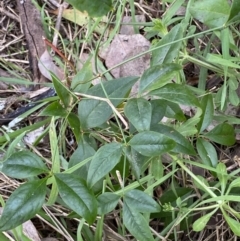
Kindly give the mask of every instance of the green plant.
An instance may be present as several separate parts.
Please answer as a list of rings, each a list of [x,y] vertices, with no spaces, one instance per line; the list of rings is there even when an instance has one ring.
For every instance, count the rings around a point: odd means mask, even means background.
[[[45,160],[30,151],[22,150],[16,154],[12,154],[19,141],[11,143],[2,167],[2,172],[11,178],[22,179],[27,181],[15,190],[6,203],[0,222],[0,231],[12,229],[33,217],[46,205],[52,206],[57,202],[71,211],[70,217],[76,217],[79,223],[77,234],[78,240],[91,240],[86,234],[90,229],[85,223],[97,225],[94,240],[101,240],[104,217],[115,209],[119,211],[122,222],[118,232],[123,235],[127,232],[125,228],[138,240],[158,240],[171,234],[177,241],[177,228],[184,230],[189,228],[196,212],[201,212],[202,216],[193,222],[193,231],[202,231],[211,217],[217,210],[221,211],[224,218],[235,235],[240,236],[238,228],[240,217],[238,212],[232,207],[231,202],[239,202],[240,199],[235,190],[239,188],[238,170],[228,175],[225,164],[219,163],[215,145],[232,146],[235,142],[235,132],[232,124],[239,124],[239,120],[234,117],[229,118],[218,112],[224,110],[228,101],[235,105],[239,104],[239,99],[235,94],[239,73],[234,69],[238,67],[238,59],[230,56],[230,50],[235,51],[234,38],[228,35],[238,17],[236,13],[237,1],[233,1],[230,7],[227,1],[220,1],[187,2],[185,19],[174,19],[176,5],[181,6],[186,1],[174,1],[162,21],[161,41],[157,40],[150,50],[152,52],[151,65],[140,77],[128,77],[103,81],[92,87],[90,83],[93,76],[87,62],[77,74],[78,78],[73,80],[71,88],[67,87],[52,74],[53,84],[58,96],[40,113],[48,118],[34,126],[21,129],[0,138],[1,144],[14,138],[18,135],[48,123],[48,129],[51,151],[51,166],[47,165]],[[221,54],[215,54],[203,51],[195,54],[190,54],[185,43],[190,39],[206,34],[221,39]],[[61,139],[69,126],[78,145],[68,163],[64,165]],[[191,62],[200,66],[199,88],[187,86],[183,71],[185,62]],[[224,77],[224,83],[217,94],[205,90],[206,70],[210,70]],[[210,28],[204,32],[188,35],[191,26],[192,16],[205,24]],[[203,195],[197,200],[197,195],[190,186],[178,183],[173,175],[181,173],[186,179],[190,179],[196,189]],[[209,181],[191,171],[189,165],[204,168],[215,181]],[[161,197],[154,198],[154,190],[167,181],[171,182],[170,187]],[[159,234],[149,224],[154,218],[163,220],[165,226]],[[139,90],[137,96],[130,97],[131,88],[138,80]],[[187,115],[182,109],[182,105],[193,107],[193,115]],[[214,120],[218,124],[211,130],[207,129]],[[161,122],[164,117],[169,118],[165,124]],[[169,25],[175,23],[171,30],[167,32]],[[207,8],[211,16],[209,20],[209,13],[204,14]],[[56,126],[60,126],[59,135]]]

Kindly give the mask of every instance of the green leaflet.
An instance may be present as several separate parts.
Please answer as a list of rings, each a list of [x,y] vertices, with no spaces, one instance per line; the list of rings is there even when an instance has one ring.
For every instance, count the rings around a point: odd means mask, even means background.
[[[60,173],[54,175],[56,180],[60,195],[64,202],[75,212],[79,215],[83,217],[88,223],[92,224],[95,220],[97,213],[97,202],[95,197],[92,191],[88,189],[88,188],[85,181],[77,176],[70,174],[64,174]]]
[[[175,142],[171,139],[164,135],[153,131],[145,131],[135,135],[129,142],[129,145],[138,152],[142,155],[147,156],[156,156],[164,153],[169,151],[173,149],[175,145]]]
[[[207,0],[203,0],[201,1],[196,1],[190,8],[190,12],[194,18],[205,24],[210,28],[219,27],[223,26],[227,21],[229,17],[230,10],[230,6],[226,0],[210,0],[212,1]]]
[[[113,169],[120,160],[120,158],[122,154],[122,145],[119,143],[109,143],[111,144],[106,144],[99,149],[93,157],[93,158],[90,164],[88,173],[87,178],[87,182],[90,187],[91,187],[106,175]]]
[[[23,184],[15,190],[7,201],[2,214],[0,221],[0,231],[4,231],[12,229],[18,226],[28,220],[34,217],[39,210],[43,205],[46,193],[46,179],[42,179],[44,180],[39,180],[30,182]]]
[[[133,125],[139,132],[143,131],[151,129],[150,128],[152,111],[151,103],[146,100],[142,98],[135,98],[129,100],[124,108],[124,112],[126,116]]]
[[[112,8],[112,0],[100,0],[102,1],[96,0],[67,0],[65,1],[71,4],[71,5],[82,12],[87,11],[90,16],[93,17],[100,17],[107,14]]]
[[[78,113],[80,120],[82,128],[85,129],[96,127],[101,125],[109,119],[113,112],[111,108],[107,102],[102,100],[94,99],[84,99],[80,101],[78,108]],[[133,77],[127,77],[125,78],[115,79],[96,85],[88,90],[86,94],[97,97],[106,98],[105,91],[109,99],[114,106],[118,106],[122,102],[129,92],[133,85],[137,80],[139,78]]]
[[[50,172],[46,166],[41,159],[41,158],[34,154],[29,151],[22,151],[12,154],[7,160],[3,162],[3,165],[2,172],[10,177],[15,178],[21,179],[36,176],[40,174],[46,173]]]

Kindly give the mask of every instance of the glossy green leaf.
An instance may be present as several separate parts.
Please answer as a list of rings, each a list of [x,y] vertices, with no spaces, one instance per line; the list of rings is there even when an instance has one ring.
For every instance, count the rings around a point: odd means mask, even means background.
[[[90,157],[94,156],[95,152],[95,151],[91,145],[87,142],[86,142],[84,138],[82,137],[78,144],[78,147],[74,152],[70,158],[69,164],[69,168],[70,168],[79,163]],[[86,164],[76,171],[75,170],[75,174],[76,174],[85,180],[87,179],[87,175],[89,166],[89,163]]]
[[[165,100],[161,100],[161,101],[165,101],[167,106],[165,114],[166,117],[175,119],[182,122],[187,120],[186,119],[186,118],[182,110],[179,105],[170,101]]]
[[[23,184],[14,191],[11,195],[7,201],[0,219],[0,231],[10,230],[16,227],[35,216],[42,206],[44,202],[46,193],[46,179],[39,180],[28,182]]]
[[[94,156],[91,162],[88,173],[87,178],[87,182],[90,187],[91,187],[106,175],[113,169],[120,160],[120,158],[122,154],[122,145],[119,143],[109,143],[111,144],[106,144],[99,149],[98,150]]]
[[[155,65],[147,69],[143,74],[140,79],[139,92],[139,93],[143,93],[144,91],[148,91],[152,90],[157,89],[163,86],[168,82],[173,79],[174,75],[175,77],[176,72],[180,71],[182,68],[181,66],[177,64],[172,63],[170,64],[165,64]]]
[[[151,103],[146,100],[142,98],[133,98],[128,101],[124,108],[124,112],[126,116],[128,119],[137,130],[139,132],[147,130],[151,129],[150,128],[151,119],[152,111]]]
[[[171,150],[175,147],[175,142],[171,139],[164,135],[156,132],[150,131],[145,131],[135,135],[129,142],[129,145],[142,155],[147,156],[156,156],[162,154]]]
[[[212,211],[211,213],[209,213],[197,219],[193,224],[193,229],[195,232],[199,232],[203,230],[212,216],[213,215]]]
[[[235,135],[234,128],[230,125],[227,123],[222,123],[217,126],[212,130],[205,134],[205,137],[209,138],[212,141],[223,145],[230,146],[234,144],[235,142]]]
[[[218,163],[217,168],[216,166],[217,172],[217,174],[216,172],[218,178],[221,185],[221,191],[222,195],[224,194],[226,187],[228,179],[228,175],[226,167],[224,163]]]
[[[129,231],[137,240],[142,241],[154,241],[154,239],[150,231],[149,226],[149,225],[143,215],[141,214],[129,205],[127,200],[124,200],[123,209],[123,223],[125,226]]]
[[[197,150],[202,162],[206,165],[209,166],[216,167],[216,166],[218,162],[218,158],[217,153],[213,145],[207,141],[203,139],[199,138],[198,137],[196,144]]]
[[[240,222],[237,220],[232,218],[223,210],[222,210],[224,217],[224,218],[232,231],[236,236],[240,237]]]
[[[203,112],[199,123],[198,124],[198,128],[200,133],[204,130],[211,124],[213,117],[214,111],[214,107],[212,94],[210,94],[203,96],[203,97],[200,103],[201,103],[202,108],[202,112]]]
[[[239,20],[240,18],[240,4],[239,0],[233,0],[231,6],[230,12],[228,20],[228,22],[233,21]]]
[[[90,224],[91,224],[95,221],[97,214],[97,201],[92,191],[88,189],[88,188],[85,181],[77,176],[70,174],[64,174],[60,173],[54,175],[58,186],[60,195],[63,200],[68,206],[69,208],[84,218]]]
[[[73,132],[77,142],[80,140],[81,134],[80,136],[81,132],[81,129],[79,117],[75,114],[74,113],[70,113],[67,117],[68,122]]]
[[[219,27],[223,26],[227,21],[229,16],[230,8],[229,3],[225,0],[210,0],[212,1],[206,0],[200,0],[202,1],[198,1],[194,2],[190,8],[190,12],[194,18],[205,24],[210,28]]]
[[[93,99],[84,99],[80,101],[78,108],[78,113],[82,127],[85,129],[96,127],[101,125],[109,119],[113,112],[111,108],[106,101],[104,101]],[[103,84],[103,86],[109,98],[114,106],[118,105],[122,102],[129,92],[133,85],[137,80],[139,78],[133,77],[127,77],[125,78],[115,79],[103,83],[102,85],[100,84],[96,85],[88,90],[86,94],[98,97],[106,98],[105,94],[102,88]]]
[[[59,102],[60,101],[56,101],[52,103],[47,106],[40,114],[40,116],[56,116],[63,117],[63,118],[67,116],[68,112]]]
[[[153,66],[159,64],[163,64],[170,63],[176,58],[179,53],[179,49],[181,48],[182,42],[180,41],[173,43],[172,42],[179,40],[183,37],[183,29],[180,23],[171,29],[169,33],[164,36],[159,43],[154,46],[154,47],[161,47],[152,52],[151,66]],[[164,46],[162,47],[159,46]]]
[[[93,73],[92,69],[91,62],[87,61],[83,66],[79,72],[73,77],[71,84],[71,89],[75,92],[84,93],[88,90],[91,85],[91,84],[93,77]]]
[[[125,203],[127,200],[128,206],[132,209],[134,209],[139,212],[144,213],[149,213],[160,212],[161,210],[160,206],[154,199],[144,192],[136,189],[134,189],[129,191],[124,195],[124,199]]]
[[[142,174],[144,164],[146,163],[148,159],[147,157],[142,155],[138,152],[133,149],[134,148],[128,147],[127,147],[126,151],[126,155],[129,162],[131,166],[133,173],[137,179],[139,179],[141,174]]]
[[[65,107],[67,108],[70,104],[72,100],[73,97],[71,93],[67,88],[68,87],[64,86],[62,82],[53,74],[51,74],[52,78],[52,81],[55,89],[57,93],[57,94],[62,102],[64,106]]]
[[[36,176],[43,173],[48,173],[49,171],[48,169],[41,159],[41,158],[34,154],[29,151],[20,151],[22,152],[17,152],[10,156],[7,160],[3,162],[3,165],[2,172],[8,176],[14,178],[22,179],[25,178]]]
[[[186,138],[173,128],[169,126],[161,124],[158,124],[151,127],[151,130],[163,134],[168,137],[175,141],[176,145],[175,146],[171,151],[178,153],[188,154],[191,155],[195,155],[196,153],[193,147],[189,141]]]
[[[162,100],[156,99],[158,100],[152,100],[150,101],[152,108],[151,125],[154,125],[159,123],[165,115],[167,107],[167,102],[166,100]]]
[[[84,11],[88,12],[89,16],[94,17],[100,17],[107,14],[112,8],[112,0],[101,0],[103,1],[95,0],[90,0],[92,1],[86,0],[66,0],[66,2],[70,3],[73,7],[80,11],[84,12]]]
[[[200,102],[199,104],[198,100],[194,94],[190,91],[186,85],[171,83],[172,84],[168,84],[161,88],[150,92],[149,95],[152,96],[157,96],[161,98],[175,103],[187,105],[191,106],[195,106],[200,107]]]
[[[118,203],[120,196],[117,195],[113,193],[107,192],[104,193],[98,196],[97,200],[98,202],[98,214],[100,215],[104,215],[114,210],[114,209]]]

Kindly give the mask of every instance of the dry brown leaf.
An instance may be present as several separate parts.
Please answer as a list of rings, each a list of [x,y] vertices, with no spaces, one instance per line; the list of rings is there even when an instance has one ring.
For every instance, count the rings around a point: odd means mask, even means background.
[[[123,35],[117,34],[113,40],[109,48],[105,61],[106,67],[110,68],[123,62],[129,58],[133,57],[149,49],[150,43],[145,37],[140,34],[130,35]],[[128,68],[129,64],[124,64],[119,67],[115,68],[111,71],[112,75],[116,78],[127,76],[140,76],[149,65],[150,61],[150,55],[144,55],[132,61],[130,68]]]
[[[62,70],[53,62],[53,58],[52,57],[46,49],[42,55],[39,60],[38,65],[40,71],[43,76],[50,80],[52,80],[52,78],[50,72],[50,71],[56,75],[60,80],[63,80],[64,78],[64,74]]]
[[[128,35],[121,35],[116,35],[107,51],[105,59],[105,64],[109,69],[119,64],[123,63],[123,62],[148,50],[150,46],[150,42],[146,38],[140,34]],[[150,66],[150,54],[145,54],[126,63],[119,66],[119,67],[115,68],[110,71],[112,75],[116,78],[132,76],[141,76],[144,71]],[[138,82],[132,87],[131,95],[135,95],[138,90]]]

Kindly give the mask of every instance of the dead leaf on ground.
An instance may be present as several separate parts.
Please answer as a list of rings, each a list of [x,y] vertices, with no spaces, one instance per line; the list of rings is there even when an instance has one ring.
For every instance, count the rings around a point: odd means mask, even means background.
[[[52,57],[46,49],[43,54],[41,56],[39,60],[38,65],[40,71],[43,76],[50,80],[52,80],[52,78],[50,72],[50,71],[56,75],[60,80],[63,80],[64,78],[64,72],[53,62],[53,58]]]
[[[117,34],[115,37],[109,47],[105,59],[105,63],[108,69],[112,68],[116,65],[120,64],[127,60],[144,52],[148,50],[150,46],[150,42],[146,38],[140,34],[128,35],[123,35]],[[146,69],[150,66],[150,54],[148,53],[134,59],[115,68],[110,71],[112,75],[116,78],[132,76],[141,76]],[[136,83],[132,89],[131,95],[135,95],[138,90],[138,83]]]
[[[26,134],[24,138],[24,141],[27,145],[31,145],[29,146],[33,145],[36,140],[42,135],[44,131],[44,127],[41,127],[39,128],[27,133]],[[40,141],[43,142],[43,140]]]
[[[140,34],[130,35],[123,35],[117,34],[113,40],[109,48],[105,59],[105,63],[108,68],[111,68],[123,62],[128,59],[137,55],[149,49],[150,43],[145,37]],[[130,67],[128,69],[129,63],[123,64],[120,66],[111,70],[111,74],[116,78],[127,76],[140,76],[149,65],[150,63],[150,55],[146,54],[131,61]]]

